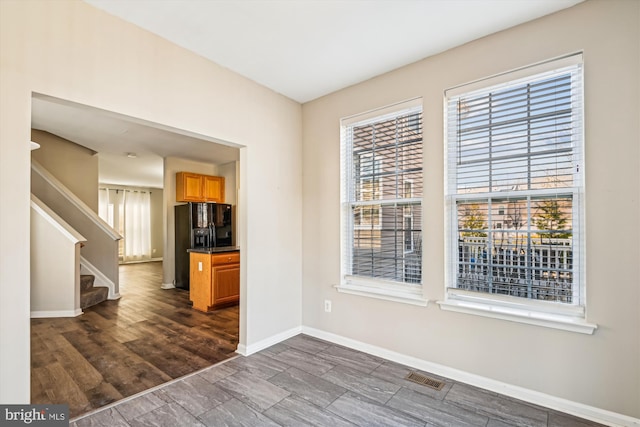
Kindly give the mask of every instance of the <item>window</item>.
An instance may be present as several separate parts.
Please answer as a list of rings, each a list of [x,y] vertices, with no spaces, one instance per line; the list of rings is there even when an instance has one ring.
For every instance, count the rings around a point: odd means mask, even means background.
[[[373,152],[365,152],[357,155],[356,160],[358,166],[356,169],[357,173],[356,182],[358,183],[357,198],[363,201],[369,202],[381,199],[380,174],[382,161],[374,158]],[[354,218],[354,227],[358,229],[375,229],[379,230],[381,227],[381,211],[379,205],[370,205],[368,206],[360,206],[355,209]]]
[[[120,234],[124,238],[119,240],[118,257],[120,262],[144,261],[151,258],[150,209],[151,203],[150,199],[151,193],[147,191],[104,188],[99,188],[99,216]]]
[[[584,318],[584,274],[583,202],[584,182],[582,119],[582,55],[575,55],[446,91],[447,149],[446,177],[447,225],[447,300],[443,308],[455,308],[512,319],[521,316],[531,323],[548,323],[553,314],[571,323]]]
[[[422,115],[421,100],[414,100],[399,105],[343,120],[341,124],[342,167],[342,282],[338,289],[342,291],[351,291],[368,287],[378,298],[381,294],[408,295],[411,301],[418,299],[423,303],[421,288],[422,256],[421,252],[422,222]]]

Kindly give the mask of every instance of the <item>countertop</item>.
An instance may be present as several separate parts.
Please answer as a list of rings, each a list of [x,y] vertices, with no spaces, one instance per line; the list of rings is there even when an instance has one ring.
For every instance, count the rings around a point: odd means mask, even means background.
[[[208,254],[219,253],[232,252],[236,252],[241,251],[239,247],[226,246],[228,247],[220,247],[202,248],[198,248],[188,249],[187,252],[201,253]]]

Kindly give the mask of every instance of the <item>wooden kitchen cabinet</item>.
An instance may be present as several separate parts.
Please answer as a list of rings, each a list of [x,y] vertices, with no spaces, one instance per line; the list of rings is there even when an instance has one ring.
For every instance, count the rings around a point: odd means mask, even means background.
[[[224,177],[213,176],[203,175],[203,192],[205,201],[210,202],[224,203],[225,197],[225,181]]]
[[[240,269],[239,264],[233,264],[231,265],[226,265],[213,267],[212,279],[213,291],[212,306],[217,306],[229,303],[237,303],[239,300],[239,279]]]
[[[212,176],[188,172],[178,172],[176,175],[176,202],[211,202],[224,203],[225,195],[225,181],[224,177]]]
[[[190,298],[193,303],[193,308],[205,312],[229,305],[237,304],[239,300],[240,256],[239,251],[212,254],[208,253],[190,252]]]
[[[204,196],[201,175],[187,172],[178,172],[176,175],[176,201],[181,202],[198,202],[203,201]]]

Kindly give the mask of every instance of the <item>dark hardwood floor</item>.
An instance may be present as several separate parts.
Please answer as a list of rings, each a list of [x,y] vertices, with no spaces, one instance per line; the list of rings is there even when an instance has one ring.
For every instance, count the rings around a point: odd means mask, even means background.
[[[120,292],[122,296],[119,300],[107,301],[84,310],[84,314],[75,318],[31,319],[31,403],[69,403],[71,417],[76,416],[209,366],[234,356],[238,341],[238,306],[218,310],[212,313],[202,313],[190,308],[188,291],[176,289],[162,290],[162,264],[158,262],[124,265],[120,267]]]
[[[595,427],[599,424],[422,371],[417,373],[445,383],[441,388],[433,388],[407,380],[406,375],[417,370],[369,354],[304,335],[298,335],[249,356],[234,358],[157,388],[111,405],[71,421],[70,427],[208,427],[234,426],[255,427],[301,426],[362,427],[384,426],[461,427]]]

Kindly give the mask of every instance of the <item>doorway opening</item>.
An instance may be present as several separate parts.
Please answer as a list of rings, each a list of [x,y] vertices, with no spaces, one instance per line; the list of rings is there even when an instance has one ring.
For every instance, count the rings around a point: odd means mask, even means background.
[[[150,194],[149,233],[141,233],[149,241],[144,253],[127,252],[127,246],[136,246],[132,240],[120,245],[115,262],[116,278],[109,300],[85,309],[82,315],[75,317],[51,317],[32,319],[31,338],[31,375],[32,403],[66,403],[70,405],[71,416],[75,416],[211,365],[234,355],[239,341],[240,305],[219,309],[207,314],[191,308],[189,292],[173,286],[175,273],[173,207],[177,204],[175,196],[175,174],[180,171],[219,174],[226,178],[226,202],[233,205],[237,213],[239,209],[240,146],[206,136],[35,93],[32,98],[32,140],[41,146],[31,155],[97,216],[100,204],[99,188],[110,187],[122,196],[126,191]],[[112,209],[123,209],[121,219],[126,219],[126,203],[113,203]],[[237,246],[243,225],[238,223],[235,229]],[[115,234],[125,231],[114,221]],[[133,227],[124,234],[141,232]]]

